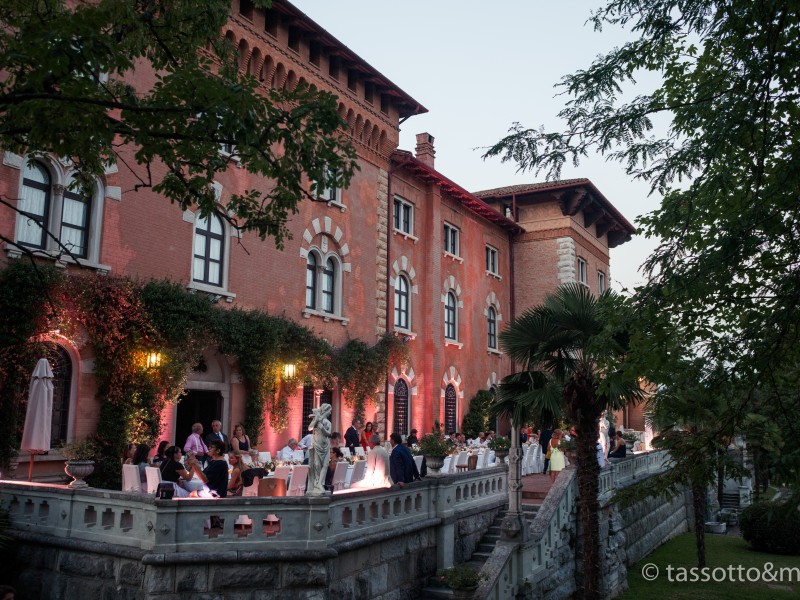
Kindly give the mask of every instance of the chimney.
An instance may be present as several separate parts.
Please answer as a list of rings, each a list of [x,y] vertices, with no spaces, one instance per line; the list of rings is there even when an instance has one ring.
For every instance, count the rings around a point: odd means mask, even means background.
[[[416,158],[431,168],[434,168],[435,153],[434,144],[434,137],[427,133],[421,133],[416,135],[417,144],[415,150],[415,154]]]

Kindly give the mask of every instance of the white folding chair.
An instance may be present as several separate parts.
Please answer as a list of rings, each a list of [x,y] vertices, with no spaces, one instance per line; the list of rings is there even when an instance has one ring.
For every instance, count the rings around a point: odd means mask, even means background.
[[[243,487],[243,491],[242,496],[245,497],[258,497],[258,490],[260,478],[254,476],[252,485]]]
[[[295,461],[300,462],[302,463],[305,458],[305,452],[302,450],[295,450],[293,451],[292,452],[292,460]]]
[[[342,452],[343,456],[347,458],[352,456],[350,449],[347,447],[341,447],[340,449]]]
[[[268,452],[260,452],[258,453],[259,461],[263,464],[265,464],[271,462],[271,453],[267,451]]]
[[[156,467],[152,467],[148,466],[145,470],[147,482],[147,494],[155,494],[158,488],[158,486],[162,481],[160,468]]]
[[[361,446],[356,446],[355,449],[356,456],[362,457],[366,456],[364,448]]]
[[[453,457],[451,456],[446,456],[441,470],[441,473],[445,474],[451,472],[451,469],[453,465]]]
[[[284,479],[288,479],[293,469],[289,466],[280,466],[275,468],[275,477]]]
[[[354,465],[350,482],[351,486],[356,483],[364,479],[366,471],[366,460],[359,460],[354,463]]]
[[[422,468],[423,456],[421,455],[417,455],[413,457],[417,467],[418,472],[421,473]]]
[[[141,480],[138,465],[124,464],[122,471],[123,478],[122,491],[131,492],[141,492]]]
[[[309,465],[299,465],[294,467],[287,492],[287,496],[304,496],[306,491],[306,486],[309,468]]]
[[[342,461],[337,463],[332,482],[334,492],[344,489],[346,484],[346,477],[349,465],[346,461]]]

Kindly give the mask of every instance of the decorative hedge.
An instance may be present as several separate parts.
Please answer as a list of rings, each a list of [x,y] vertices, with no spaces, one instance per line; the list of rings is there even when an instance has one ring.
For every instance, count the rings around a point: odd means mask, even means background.
[[[743,538],[756,550],[770,553],[791,555],[800,554],[800,510],[797,497],[785,503],[766,502],[758,502],[744,509],[741,514],[739,522]]]
[[[354,339],[338,350],[307,328],[287,319],[256,310],[222,309],[210,303],[206,294],[191,294],[178,284],[166,281],[142,282],[93,274],[66,275],[52,267],[15,261],[0,272],[0,409],[5,418],[0,421],[0,434],[7,443],[0,443],[0,467],[6,468],[19,447],[31,370],[44,351],[41,336],[56,330],[70,339],[84,332],[95,354],[95,379],[101,407],[95,436],[103,450],[91,483],[98,487],[116,488],[120,486],[119,457],[125,442],[153,444],[161,436],[161,413],[167,403],[176,401],[183,391],[190,368],[199,362],[203,348],[217,346],[220,352],[235,358],[246,389],[246,429],[256,444],[267,415],[270,427],[277,432],[284,430],[288,424],[289,400],[301,380],[323,387],[340,386],[346,402],[362,417],[367,403],[374,400],[377,388],[391,361],[404,360],[402,341],[388,334],[372,346]],[[281,380],[280,368],[287,362],[298,366],[293,381]],[[163,356],[159,368],[147,368],[147,352],[157,351]]]

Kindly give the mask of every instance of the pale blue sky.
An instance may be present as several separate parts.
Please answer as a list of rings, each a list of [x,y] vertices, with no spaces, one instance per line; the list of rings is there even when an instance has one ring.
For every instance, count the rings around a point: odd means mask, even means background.
[[[565,100],[554,87],[563,75],[588,66],[595,56],[623,43],[629,34],[608,28],[599,33],[586,23],[591,11],[601,5],[601,0],[498,0],[490,3],[471,0],[407,0],[398,3],[381,0],[292,0],[296,6],[429,110],[427,114],[409,118],[402,126],[400,148],[413,151],[416,133],[427,132],[435,137],[436,169],[470,191],[543,180],[545,174],[517,173],[515,164],[501,164],[499,159],[482,160],[480,149],[499,140],[515,120],[528,127],[559,127],[556,117]],[[630,180],[621,166],[594,155],[576,167],[565,167],[561,178],[586,177],[630,220],[657,207],[659,198],[648,196],[648,185]],[[616,285],[630,287],[643,279],[636,271],[655,244],[638,236],[611,252],[611,276]]]

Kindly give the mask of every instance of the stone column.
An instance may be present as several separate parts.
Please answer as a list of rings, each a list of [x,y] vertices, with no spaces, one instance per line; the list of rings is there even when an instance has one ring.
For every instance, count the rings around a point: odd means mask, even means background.
[[[519,444],[519,425],[512,423],[511,434],[511,446],[509,454],[509,472],[508,477],[509,499],[509,506],[506,516],[503,520],[501,528],[501,540],[511,542],[523,543],[528,538],[529,534],[527,523],[522,512],[522,492],[521,473],[522,449]]]

